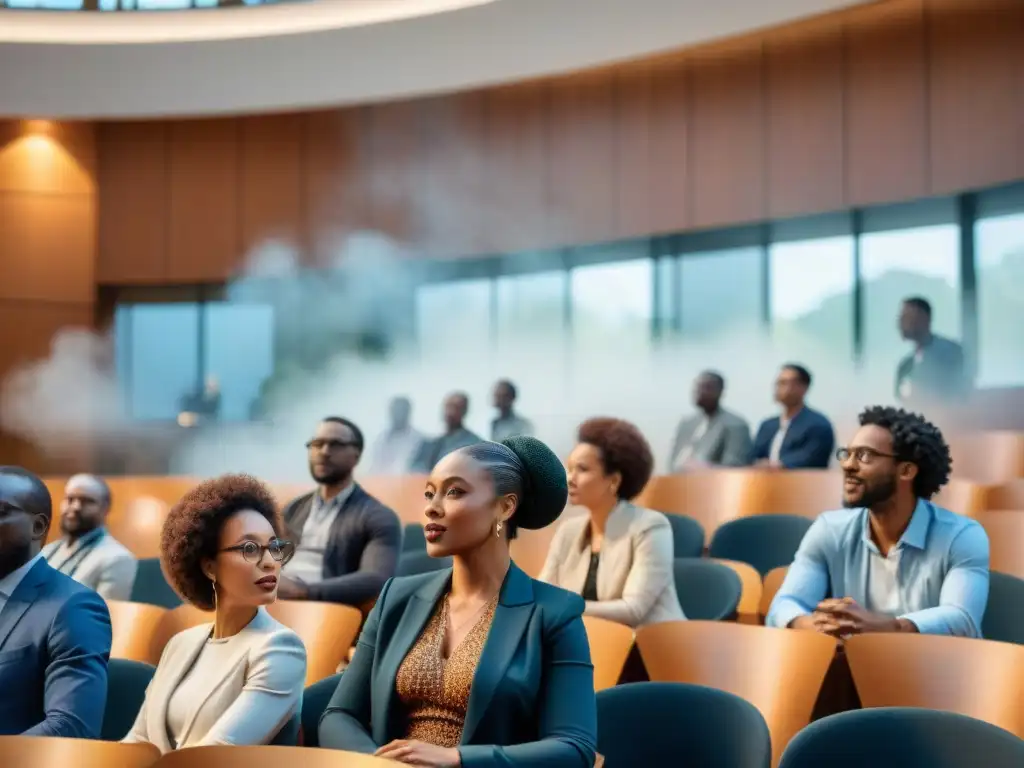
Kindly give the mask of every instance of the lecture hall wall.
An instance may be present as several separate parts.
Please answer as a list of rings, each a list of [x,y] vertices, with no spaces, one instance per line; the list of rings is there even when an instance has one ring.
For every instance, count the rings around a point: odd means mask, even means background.
[[[3,330],[0,373],[22,359],[44,353],[51,333],[66,324],[91,323],[97,286],[222,282],[240,269],[249,250],[270,236],[300,243],[310,264],[323,260],[321,235],[369,228],[387,233],[425,255],[439,257],[517,251],[751,222],[963,191],[1024,178],[1024,3],[1019,0],[890,0],[682,53],[564,77],[402,102],[296,114],[48,126],[53,156],[41,163],[25,136],[33,127],[0,123],[0,323]]]

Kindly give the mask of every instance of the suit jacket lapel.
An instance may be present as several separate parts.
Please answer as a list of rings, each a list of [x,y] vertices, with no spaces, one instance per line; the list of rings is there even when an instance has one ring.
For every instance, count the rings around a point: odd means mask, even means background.
[[[390,721],[398,716],[398,708],[395,703],[397,674],[400,666],[422,633],[443,593],[448,589],[451,577],[451,569],[446,569],[424,583],[410,598],[378,664],[371,716],[374,740],[381,746],[387,743],[389,734],[397,733],[400,729]]]
[[[313,502],[313,496],[319,492],[318,490],[305,497],[300,501],[295,504],[295,508],[290,520],[285,520],[289,535],[296,547],[300,544],[304,525],[311,511]]]
[[[597,593],[600,600],[610,599],[610,595],[618,589],[617,581],[623,571],[628,571],[629,565],[620,563],[620,558],[631,556],[632,546],[627,535],[632,516],[628,502],[620,501],[609,516],[606,524],[604,541],[598,568]],[[628,543],[628,547],[623,545],[624,541]]]
[[[509,568],[489,632],[472,682],[461,742],[466,744],[471,742],[515,653],[533,612],[534,604],[532,580],[512,562]]]
[[[41,558],[30,568],[7,601],[0,615],[0,650],[2,650],[8,638],[17,624],[29,607],[33,603],[52,570]]]
[[[172,744],[168,728],[167,711],[170,698],[190,670],[204,647],[212,632],[212,627],[207,626],[207,632],[189,631],[187,635],[181,639],[187,642],[175,655],[164,677],[160,682],[158,695],[147,697],[154,706],[148,710],[148,721],[147,728],[151,738],[155,737],[165,743],[166,749],[161,745],[162,752],[177,748],[181,744]],[[180,743],[184,742],[202,702],[198,702],[192,710],[185,728],[179,737]]]

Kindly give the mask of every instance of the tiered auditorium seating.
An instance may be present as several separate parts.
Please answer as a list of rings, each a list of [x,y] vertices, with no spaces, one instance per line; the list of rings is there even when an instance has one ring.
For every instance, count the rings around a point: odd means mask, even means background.
[[[746,625],[762,621],[801,536],[792,534],[779,555],[755,546],[772,535],[759,530],[752,547],[725,546],[733,529],[770,527],[776,516],[795,516],[801,532],[819,512],[840,506],[841,474],[835,471],[764,472],[750,468],[654,477],[637,502],[675,517],[687,554],[697,556],[704,545],[723,558],[699,558],[699,566],[726,565],[739,577],[741,592],[735,610],[738,621],[690,621],[644,628],[635,634],[629,628],[588,618],[585,622],[592,649],[598,691],[614,687],[635,642],[653,679],[702,685],[735,694],[755,705],[771,732],[773,763],[778,763],[784,747],[807,722],[835,649],[833,640],[819,636]],[[1024,735],[1019,703],[1024,699],[1024,645],[910,635],[858,637],[846,645],[857,688],[864,706],[916,706],[964,714]],[[957,512],[976,518],[989,532],[994,574],[985,628],[1005,640],[1024,643],[1024,531],[1024,435],[997,433],[953,438],[956,476],[934,501]],[[115,499],[109,522],[111,532],[142,558],[158,555],[159,532],[170,507],[197,481],[191,478],[135,477],[109,479]],[[279,602],[270,611],[302,635],[310,654],[309,682],[326,691],[333,688],[333,672],[354,641],[362,615],[354,609],[308,603]],[[130,603],[111,603],[115,657],[155,663],[172,633],[211,617],[186,605],[172,610]],[[392,506],[409,529],[403,547],[411,558],[422,556],[423,476],[360,479],[368,491]],[[531,575],[540,574],[555,527],[540,531],[522,531],[512,545],[513,559]],[[114,760],[101,748],[96,759],[105,764],[149,766],[151,755],[125,752]],[[8,761],[6,751],[31,749],[0,738],[0,764],[48,764],[49,755]],[[273,489],[282,504],[310,488],[283,484]],[[48,485],[58,501],[66,478],[48,478]],[[74,754],[76,764],[91,768],[89,749]],[[229,758],[247,765],[255,758],[233,752]],[[211,755],[219,768],[231,768],[222,754]],[[356,757],[345,766],[379,765]],[[198,750],[189,750],[190,766],[195,767]],[[43,751],[63,749],[57,742]]]

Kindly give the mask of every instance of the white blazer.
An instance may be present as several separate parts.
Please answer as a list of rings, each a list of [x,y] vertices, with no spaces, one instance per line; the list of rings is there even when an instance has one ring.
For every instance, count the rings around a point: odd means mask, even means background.
[[[167,715],[170,698],[205,646],[212,632],[213,624],[200,625],[180,632],[168,642],[146,694],[144,702],[131,731],[123,741],[127,743],[152,743],[164,754],[177,748],[207,745],[228,745],[251,746],[268,744],[287,723],[300,712],[306,673],[306,650],[300,638],[260,608],[251,623],[231,639],[233,663],[225,664],[220,675],[204,681],[181,733],[170,735]]]
[[[52,542],[43,548],[43,556],[53,566],[79,583],[94,590],[105,600],[129,601],[137,570],[137,560],[131,552],[107,532],[82,555],[76,556],[77,543],[69,550],[65,549],[63,539]]]
[[[586,601],[585,615],[610,620],[636,628],[647,624],[684,619],[675,588],[673,564],[674,548],[671,525],[663,514],[622,501],[614,508],[607,521],[597,572],[597,601]],[[589,515],[578,515],[564,519],[554,536],[539,580],[582,594],[591,560]]]

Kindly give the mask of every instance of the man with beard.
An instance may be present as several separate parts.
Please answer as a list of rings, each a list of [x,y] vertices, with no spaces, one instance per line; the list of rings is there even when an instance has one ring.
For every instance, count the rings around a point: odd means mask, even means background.
[[[331,416],[321,421],[307,445],[310,473],[318,485],[317,490],[293,500],[284,510],[283,515],[289,537],[296,545],[295,556],[284,567],[278,589],[278,597],[287,600],[309,600],[338,603],[358,607],[376,598],[384,583],[395,574],[402,534],[399,518],[391,509],[369,495],[353,480],[352,473],[360,458],[364,445],[363,433],[348,419]]]
[[[107,694],[107,667],[111,646],[111,623],[104,601],[94,592],[47,565],[39,549],[50,527],[52,507],[49,493],[40,478],[18,467],[0,467],[0,691],[0,735],[26,735],[74,738],[99,738]]]
[[[110,489],[105,481],[93,475],[81,474],[71,477],[66,485],[61,510],[60,526],[63,537],[45,546],[42,551],[44,557],[51,566],[80,583],[96,591],[106,600],[129,600],[136,574],[137,562],[131,552],[110,535],[104,527],[111,503]]]
[[[836,452],[844,473],[843,509],[823,513],[808,530],[766,619],[768,626],[808,629],[841,638],[865,632],[912,632],[979,638],[989,589],[989,541],[983,528],[975,521],[932,504],[929,500],[948,480],[951,464],[949,449],[938,429],[919,415],[888,407],[870,407],[859,416],[860,427],[850,445]]]

